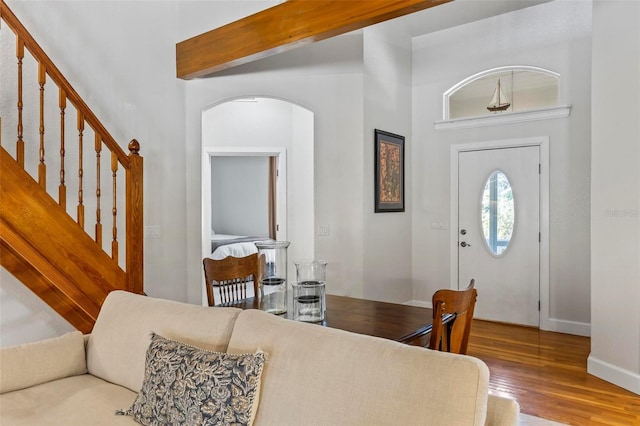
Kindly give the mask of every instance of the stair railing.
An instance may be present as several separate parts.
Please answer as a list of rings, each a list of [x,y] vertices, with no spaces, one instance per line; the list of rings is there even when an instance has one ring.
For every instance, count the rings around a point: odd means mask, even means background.
[[[106,251],[117,265],[125,269],[127,280],[125,284],[127,290],[138,293],[143,293],[143,159],[139,154],[140,144],[134,139],[128,144],[129,154],[127,155],[88,106],[6,4],[4,0],[0,0],[0,32],[4,23],[15,36],[15,111],[7,111],[4,99],[0,114],[6,117],[0,119],[0,145],[4,144],[2,134],[7,140],[9,131],[7,126],[15,123],[16,135],[14,158],[72,217],[95,240],[96,244]],[[95,209],[95,225],[88,232],[85,228],[85,208],[88,200]],[[110,232],[103,230],[102,204],[110,203]],[[77,205],[67,206],[67,197],[70,186],[77,187]],[[48,172],[59,180],[56,191],[49,190],[47,183]],[[123,224],[125,228],[125,246],[123,251],[117,237]],[[69,128],[67,117],[71,109],[75,110],[75,128]],[[107,150],[110,160],[106,168],[103,164],[103,147]],[[59,131],[59,136],[49,138],[49,127]],[[3,30],[2,47],[7,45],[5,37],[12,33]],[[38,104],[32,107],[38,112],[25,110],[28,102]],[[37,167],[30,164],[29,154],[37,158]],[[109,233],[110,242],[103,243],[103,233]],[[93,138],[92,146],[86,146],[86,137]],[[7,88],[1,88],[3,97],[10,95]],[[52,143],[57,143],[55,155],[51,155]],[[54,113],[47,114],[53,98]],[[73,164],[75,173],[69,175],[69,164]],[[0,51],[3,62],[9,56]],[[109,185],[102,185],[105,178],[111,181]],[[89,185],[95,190],[86,195]],[[56,86],[49,89],[48,79]],[[124,263],[121,258],[122,251],[126,253]],[[29,77],[35,77],[36,82],[29,82]],[[118,172],[124,170],[125,178]],[[29,124],[34,129],[27,131]],[[124,198],[124,213],[121,207]],[[55,172],[47,170],[54,167]],[[3,83],[8,80],[3,76]]]

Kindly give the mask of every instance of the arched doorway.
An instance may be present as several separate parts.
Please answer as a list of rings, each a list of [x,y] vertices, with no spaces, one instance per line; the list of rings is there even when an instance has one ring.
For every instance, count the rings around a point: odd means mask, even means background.
[[[258,184],[265,189],[264,200],[268,190],[267,175],[258,173],[261,177],[226,167],[225,173],[215,173],[211,168],[226,162],[237,162],[250,157],[254,162],[270,158],[277,167],[277,181],[275,185],[274,212],[277,239],[290,241],[289,254],[290,260],[314,257],[314,117],[312,112],[288,101],[265,97],[242,97],[218,103],[202,112],[202,257],[211,257],[211,232],[227,234],[226,225],[236,234],[244,234],[241,223],[232,226],[225,222],[221,230],[212,225],[217,221],[213,214],[220,215],[220,208],[224,208],[212,194],[212,176],[225,182],[215,181],[215,186],[227,188],[227,193],[238,194],[237,200],[223,203],[234,209],[251,209],[243,198],[244,184],[253,183],[257,179],[265,179],[264,185]],[[245,224],[254,219],[245,215]],[[241,216],[232,212],[229,216]],[[260,221],[267,218],[258,215]],[[257,229],[251,225],[245,229]]]

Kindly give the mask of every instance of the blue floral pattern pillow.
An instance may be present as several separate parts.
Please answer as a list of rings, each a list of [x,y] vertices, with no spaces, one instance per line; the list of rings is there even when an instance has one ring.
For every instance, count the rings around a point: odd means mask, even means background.
[[[135,421],[144,425],[250,425],[255,417],[260,386],[260,378],[267,354],[259,350],[253,354],[233,354],[208,351],[175,341],[169,340],[152,332],[152,339],[146,355],[145,375],[142,388],[132,406],[124,414],[132,416]]]

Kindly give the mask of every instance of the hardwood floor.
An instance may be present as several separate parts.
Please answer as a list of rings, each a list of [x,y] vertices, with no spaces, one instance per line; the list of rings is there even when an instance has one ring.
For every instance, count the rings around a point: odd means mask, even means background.
[[[468,354],[480,358],[488,364],[491,374],[490,385],[491,393],[515,398],[519,403],[523,413],[571,425],[640,425],[640,396],[613,385],[587,373],[586,369],[590,346],[590,338],[543,331],[532,328],[475,320],[471,332]]]

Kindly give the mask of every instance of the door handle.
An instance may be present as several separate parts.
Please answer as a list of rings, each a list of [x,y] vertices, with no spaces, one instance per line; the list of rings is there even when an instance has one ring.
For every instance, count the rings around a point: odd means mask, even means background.
[[[463,240],[460,244],[460,246],[464,248],[464,247],[468,247],[472,246],[464,241]]]

